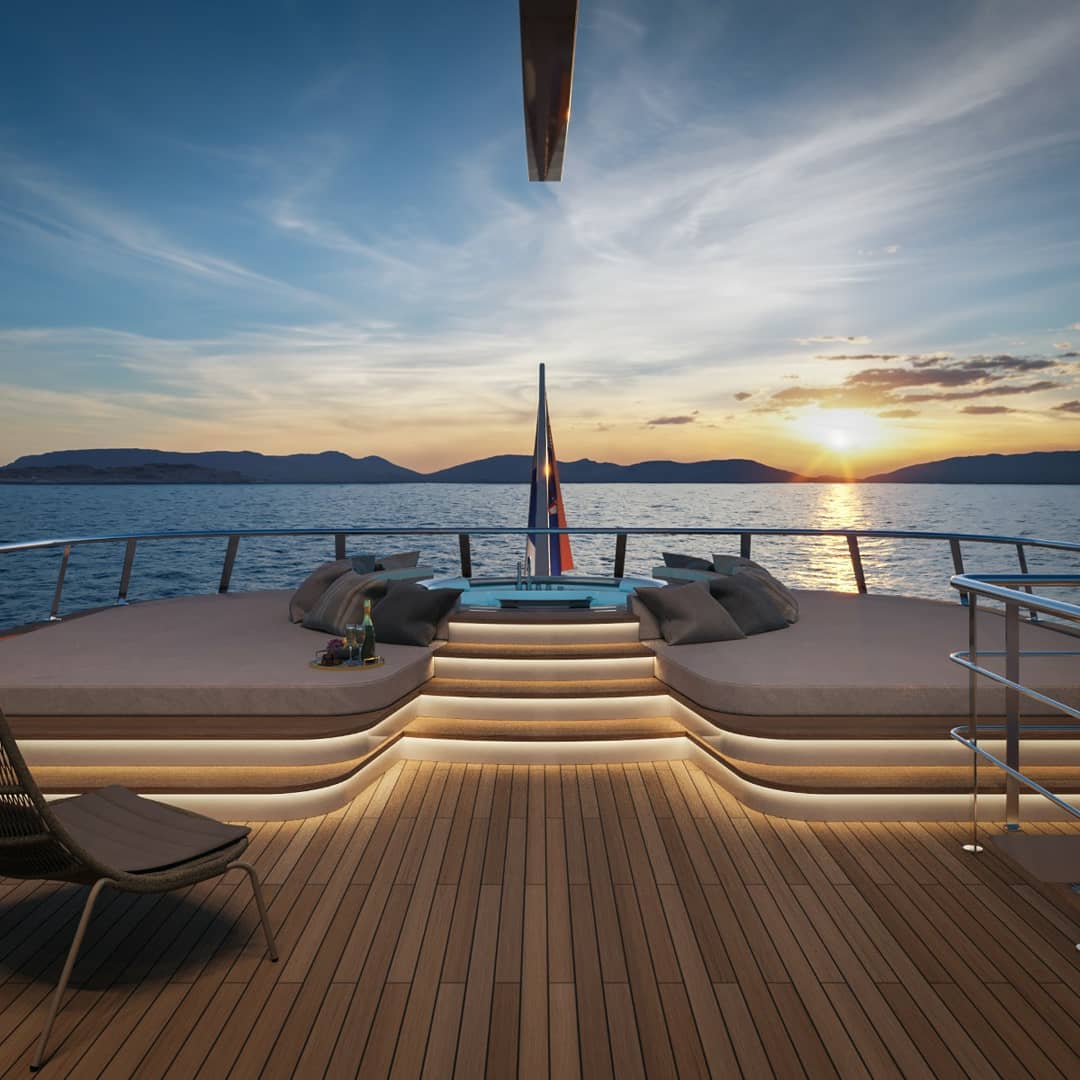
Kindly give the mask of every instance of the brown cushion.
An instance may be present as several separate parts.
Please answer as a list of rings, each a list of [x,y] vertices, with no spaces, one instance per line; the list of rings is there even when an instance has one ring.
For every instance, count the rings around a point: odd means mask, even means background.
[[[716,575],[708,583],[710,593],[733,617],[745,635],[749,636],[771,631],[787,629],[788,623],[780,604],[767,584],[755,575],[748,572],[728,575]]]
[[[386,570],[410,568],[418,566],[420,552],[418,551],[396,553],[381,557],[377,562],[374,568]]]
[[[229,825],[152,800],[142,798],[122,786],[109,786],[86,794],[52,803],[51,809],[70,837],[92,857],[109,868],[134,873],[141,873],[165,870],[224,849],[247,836],[250,830],[244,826]]]
[[[354,569],[351,559],[346,558],[322,564],[304,580],[292,595],[289,605],[289,619],[295,623],[302,622],[307,613],[337,578]]]
[[[364,600],[369,597],[374,601],[383,595],[387,582],[378,574],[359,575],[350,569],[335,580],[303,618],[304,628],[340,635],[344,635],[347,624],[360,622],[363,616]]]
[[[713,570],[712,561],[698,557],[668,552],[662,552],[665,566],[674,568],[704,570]]]
[[[434,638],[439,623],[455,606],[463,590],[455,589],[431,589],[409,582],[390,582],[386,594],[376,605],[372,613],[376,642],[406,645],[429,645]]]
[[[797,621],[799,616],[798,601],[792,592],[760,564],[752,560],[738,556],[724,555],[713,555],[715,573],[728,575],[739,574],[749,574],[765,584],[781,610],[787,623],[791,624]]]
[[[686,585],[659,587],[639,587],[635,592],[657,618],[663,639],[671,645],[740,639],[745,636],[734,619],[721,604],[712,597],[706,582],[694,582]]]

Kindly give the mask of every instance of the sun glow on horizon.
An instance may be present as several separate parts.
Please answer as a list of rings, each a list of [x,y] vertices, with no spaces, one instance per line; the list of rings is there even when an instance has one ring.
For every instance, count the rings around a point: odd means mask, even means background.
[[[862,451],[881,443],[887,434],[884,427],[876,416],[861,410],[842,409],[838,410],[819,410],[802,418],[799,422],[800,431],[809,439],[837,453]]]

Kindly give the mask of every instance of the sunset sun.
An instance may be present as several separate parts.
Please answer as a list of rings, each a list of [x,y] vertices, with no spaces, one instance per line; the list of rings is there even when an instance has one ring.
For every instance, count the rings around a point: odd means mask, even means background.
[[[876,445],[883,440],[885,433],[882,425],[876,417],[861,410],[822,410],[803,419],[801,426],[806,437],[826,448],[837,453],[860,451]]]

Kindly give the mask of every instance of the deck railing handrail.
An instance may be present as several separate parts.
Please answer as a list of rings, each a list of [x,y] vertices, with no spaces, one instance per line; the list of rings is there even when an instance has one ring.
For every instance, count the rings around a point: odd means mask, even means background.
[[[509,526],[414,526],[338,527],[283,529],[236,528],[215,530],[193,530],[107,534],[42,539],[0,544],[0,554],[72,545],[149,540],[169,540],[228,537],[324,536],[457,535],[536,535],[721,536],[752,536],[855,537],[866,539],[908,539],[1000,544],[1068,551],[1080,553],[1080,542],[1063,541],[1027,536],[912,530],[892,530],[849,528],[773,527],[632,527],[628,526],[544,528]]]
[[[1006,773],[1006,829],[1020,828],[1020,785],[1025,785],[1080,819],[1079,811],[1023,773],[1020,767],[1020,740],[1023,733],[1036,730],[1071,731],[1080,729],[1073,725],[1022,725],[1020,721],[1021,701],[1024,697],[1080,721],[1080,709],[1026,685],[1021,679],[1020,662],[1024,656],[1080,657],[1080,652],[1068,650],[1020,649],[1020,612],[1022,608],[1068,622],[1080,624],[1080,604],[1031,594],[1031,587],[1080,587],[1080,574],[1043,575],[1039,574],[957,574],[949,580],[952,587],[968,598],[968,649],[951,653],[948,659],[969,671],[969,712],[965,735],[960,725],[950,731],[951,737],[972,750],[972,835],[968,850],[981,850],[977,837],[978,764],[980,757]],[[979,650],[977,613],[981,600],[1001,602],[1005,607],[1005,650]],[[989,679],[1005,688],[1005,723],[1001,725],[979,725],[977,695],[979,678]],[[1005,758],[1004,762],[978,745],[980,732],[990,730],[1005,732]],[[980,657],[1005,657],[1005,675],[980,663]]]
[[[241,539],[248,538],[293,538],[334,536],[336,558],[345,558],[348,537],[415,537],[458,536],[462,576],[472,577],[472,537],[563,535],[616,537],[613,576],[624,577],[628,537],[708,537],[739,536],[741,556],[750,557],[753,537],[841,538],[846,542],[856,588],[861,593],[869,592],[860,546],[860,540],[915,540],[948,542],[956,575],[964,575],[962,544],[993,544],[1014,547],[1021,571],[1027,573],[1027,548],[1080,553],[1080,543],[1022,536],[910,530],[786,527],[668,527],[590,526],[536,529],[505,526],[394,526],[362,527],[341,526],[312,528],[245,528],[105,534],[49,538],[0,544],[0,555],[61,548],[62,552],[49,619],[59,620],[63,589],[71,553],[78,546],[123,542],[125,547],[116,604],[126,603],[137,548],[140,542],[223,539],[227,541],[218,592],[228,592]],[[1033,576],[1027,588],[1043,582]],[[967,593],[961,592],[960,603],[967,603]],[[1029,604],[1033,618],[1037,618],[1035,606]]]

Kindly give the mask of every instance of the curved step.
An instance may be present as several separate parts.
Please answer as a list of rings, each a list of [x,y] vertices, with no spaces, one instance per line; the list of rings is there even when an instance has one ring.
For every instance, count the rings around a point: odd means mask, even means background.
[[[667,695],[667,688],[653,678],[573,680],[569,679],[541,680],[511,680],[435,677],[425,685],[424,694],[437,696],[485,698],[588,698]]]
[[[632,641],[537,644],[525,643],[485,643],[462,641],[450,641],[436,653],[439,658],[530,660],[535,659],[622,659],[636,657],[655,657],[653,651],[636,639]]]
[[[517,683],[522,682],[575,682],[579,685],[613,681],[650,680],[654,674],[655,658],[651,656],[622,658],[618,657],[555,659],[546,658],[524,659],[473,657],[469,658],[449,657],[437,654],[434,659],[434,681],[444,680]]]
[[[469,739],[492,741],[509,740],[549,740],[566,741],[589,740],[617,740],[679,736],[685,734],[684,726],[667,716],[660,715],[645,717],[550,719],[545,720],[440,717],[420,716],[404,729],[403,735],[424,738]]]
[[[512,622],[493,620],[467,620],[455,617],[448,624],[448,640],[451,644],[464,643],[479,645],[553,645],[558,646],[624,643],[639,644],[639,622],[625,619],[582,622]]]

